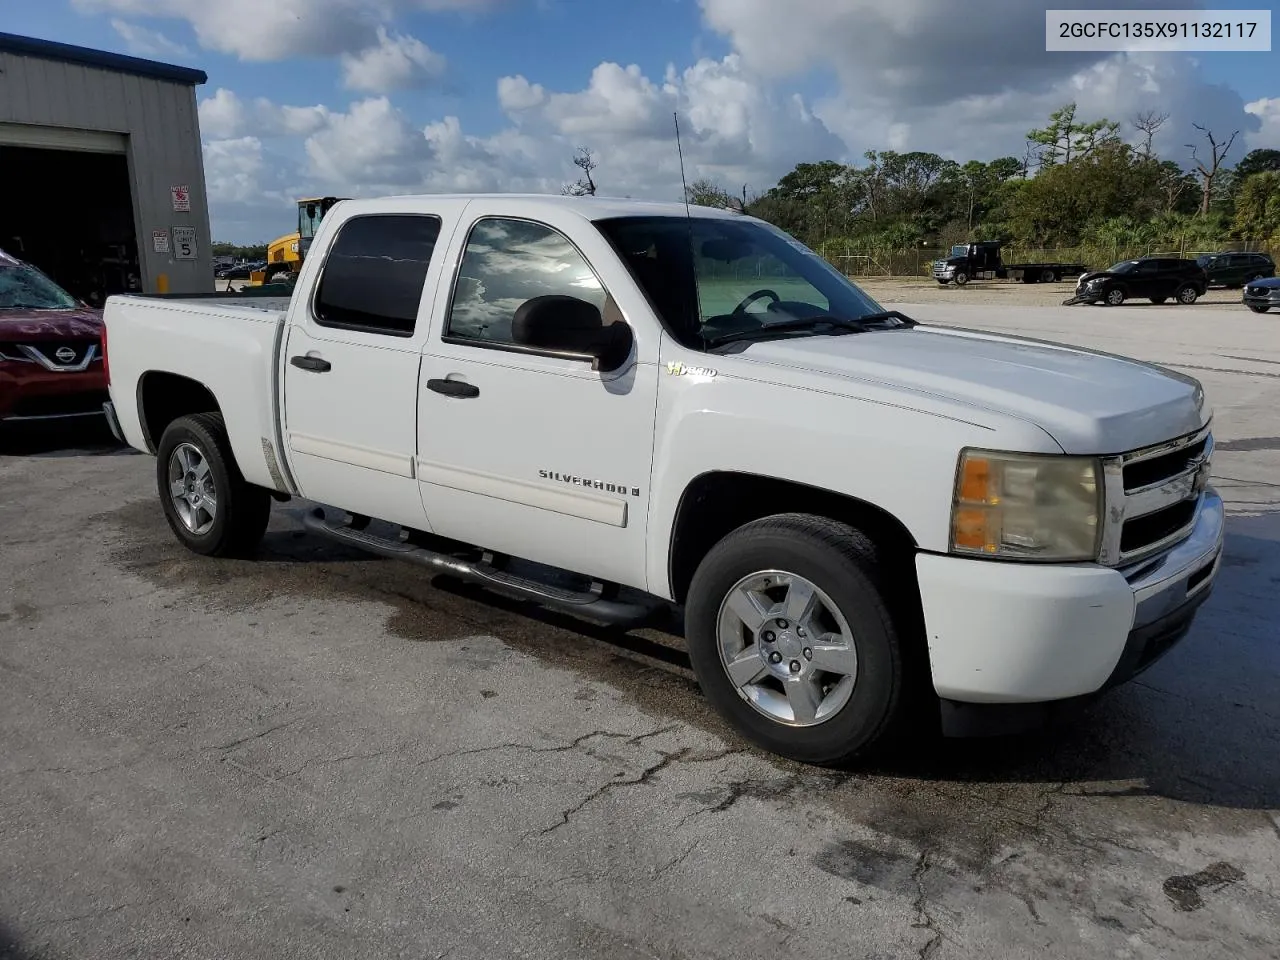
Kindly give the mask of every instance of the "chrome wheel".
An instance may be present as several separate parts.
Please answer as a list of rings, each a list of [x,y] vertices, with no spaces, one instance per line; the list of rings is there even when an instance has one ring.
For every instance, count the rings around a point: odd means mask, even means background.
[[[819,587],[802,577],[779,570],[756,572],[738,581],[721,603],[717,624],[717,638],[721,662],[736,692],[758,712],[779,723],[794,726],[813,726],[832,718],[850,701],[859,669],[851,628],[834,603]]]
[[[1117,288],[1108,292],[1106,296],[1106,300],[1109,305],[1119,305],[1123,303],[1125,298],[1124,292]]]
[[[1179,291],[1178,296],[1179,302],[1185,305],[1193,304],[1197,300],[1198,296],[1197,291],[1193,288],[1188,286]]]
[[[203,535],[211,529],[217,515],[217,492],[207,459],[199,448],[188,442],[183,442],[176,446],[169,458],[168,468],[169,490],[176,513],[187,530],[196,535]]]

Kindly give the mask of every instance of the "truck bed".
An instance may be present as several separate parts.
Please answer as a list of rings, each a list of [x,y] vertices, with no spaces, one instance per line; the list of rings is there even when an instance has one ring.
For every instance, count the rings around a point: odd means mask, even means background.
[[[271,489],[286,489],[272,448],[278,445],[276,384],[288,298],[235,297],[224,293],[192,296],[119,295],[108,298],[104,311],[111,390],[119,423],[129,445],[152,453],[159,440],[145,418],[145,399],[155,391],[171,391],[180,380],[189,385],[178,389],[204,389],[217,398],[226,422],[233,452],[246,480]]]

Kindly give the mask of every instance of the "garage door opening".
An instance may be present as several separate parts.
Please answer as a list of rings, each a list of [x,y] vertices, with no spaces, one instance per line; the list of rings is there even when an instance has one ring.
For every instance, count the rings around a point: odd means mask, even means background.
[[[0,248],[37,266],[70,293],[98,307],[110,294],[141,290],[140,273],[127,159],[125,155],[0,145],[0,174],[5,180],[6,196],[0,207]]]

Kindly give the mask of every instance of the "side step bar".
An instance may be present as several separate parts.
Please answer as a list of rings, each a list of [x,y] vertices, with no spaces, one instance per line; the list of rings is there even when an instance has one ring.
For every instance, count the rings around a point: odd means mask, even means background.
[[[367,532],[367,519],[359,516],[354,523],[336,523],[327,519],[324,508],[316,508],[303,515],[304,525],[308,530],[388,558],[407,561],[424,566],[438,573],[512,593],[560,611],[632,629],[649,625],[670,611],[667,605],[655,598],[648,601],[618,599],[616,586],[595,581],[589,590],[572,590],[507,572],[486,561],[474,562],[427,549],[402,540],[383,537]]]

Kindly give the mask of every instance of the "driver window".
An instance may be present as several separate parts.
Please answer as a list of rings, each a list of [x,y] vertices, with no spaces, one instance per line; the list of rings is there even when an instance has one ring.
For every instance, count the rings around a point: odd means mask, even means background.
[[[478,221],[471,230],[458,273],[444,337],[494,343],[512,343],[512,320],[519,307],[532,298],[550,295],[565,295],[587,301],[604,313],[607,294],[594,272],[565,236],[545,225],[525,220],[490,218]]]
[[[773,254],[757,249],[749,256],[726,263],[708,258],[700,250],[695,256],[700,313],[703,318],[728,315],[741,307],[751,316],[765,315],[771,304],[777,302],[803,302],[828,312],[831,308],[830,300],[794,270]]]

